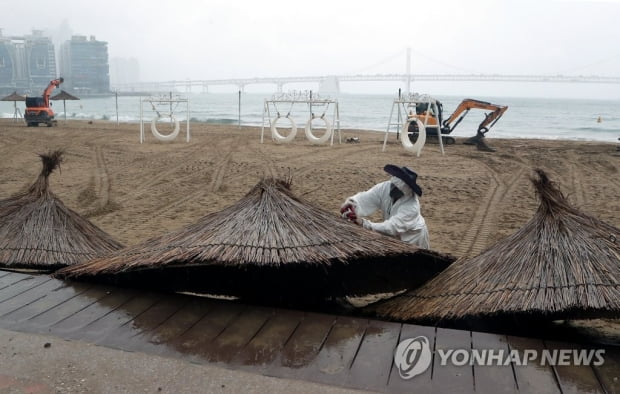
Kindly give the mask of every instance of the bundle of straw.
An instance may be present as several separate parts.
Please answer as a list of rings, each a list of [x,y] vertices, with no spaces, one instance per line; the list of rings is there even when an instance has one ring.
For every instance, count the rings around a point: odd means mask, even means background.
[[[58,150],[39,155],[43,164],[41,172],[35,182],[25,191],[0,202],[0,267],[7,269],[22,269],[37,270],[42,272],[55,270],[59,268],[74,264],[120,249],[122,245],[96,226],[65,206],[49,189],[49,176],[62,162],[63,151]]]
[[[384,317],[402,321],[435,322],[442,320],[476,319],[494,316],[532,317],[550,319],[571,319],[620,316],[620,230],[574,208],[543,170],[536,169],[537,178],[531,178],[541,202],[533,218],[519,230],[470,260],[460,260],[420,288],[367,308],[372,312]]]
[[[128,279],[132,285],[141,284],[176,290],[211,292],[254,297],[266,293],[285,294],[364,294],[393,287],[401,289],[414,287],[443,269],[454,260],[450,257],[412,246],[357,226],[296,197],[292,192],[290,180],[262,179],[243,199],[225,209],[208,215],[191,225],[101,258],[61,270],[55,276],[63,278],[103,278]]]

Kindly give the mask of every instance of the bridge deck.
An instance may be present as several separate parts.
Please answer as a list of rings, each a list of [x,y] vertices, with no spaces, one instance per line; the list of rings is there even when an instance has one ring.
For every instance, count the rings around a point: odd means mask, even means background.
[[[338,386],[384,392],[533,392],[537,393],[588,392],[620,392],[620,349],[606,347],[605,362],[602,366],[541,366],[536,363],[520,366],[442,366],[438,356],[433,357],[433,365],[422,374],[409,380],[401,379],[393,362],[393,355],[398,343],[403,339],[423,335],[429,338],[435,354],[440,349],[534,349],[579,348],[576,344],[555,343],[534,339],[396,323],[354,317],[254,306],[189,296],[148,292],[84,283],[68,283],[46,277],[0,271],[0,327],[10,330],[51,335],[66,339],[80,340],[108,347],[173,357],[199,363],[210,363],[233,369],[239,369],[270,376],[306,380]]]

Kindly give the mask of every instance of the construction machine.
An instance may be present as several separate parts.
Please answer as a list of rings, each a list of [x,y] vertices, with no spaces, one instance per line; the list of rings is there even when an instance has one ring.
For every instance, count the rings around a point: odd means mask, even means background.
[[[428,96],[422,96],[417,100],[412,101],[409,106],[414,108],[409,109],[408,118],[418,118],[426,127],[426,132],[427,136],[436,137],[440,134],[443,142],[447,144],[455,143],[455,139],[446,135],[451,133],[469,112],[472,109],[477,109],[490,110],[491,112],[485,113],[485,119],[479,124],[476,135],[464,141],[464,144],[477,145],[478,149],[488,151],[494,151],[494,149],[488,146],[484,140],[485,135],[489,130],[501,117],[508,108],[507,106],[498,105],[483,101],[472,99],[464,99],[450,116],[444,119],[443,116],[443,106],[441,102]],[[408,134],[411,139],[416,139],[419,132],[417,122],[409,122]]]
[[[54,113],[51,108],[50,103],[50,96],[52,91],[63,83],[64,79],[62,77],[57,79],[52,80],[43,92],[42,96],[30,97],[26,97],[26,109],[24,115],[25,121],[28,127],[37,126],[41,123],[45,123],[49,127],[55,126],[57,122],[54,118]]]

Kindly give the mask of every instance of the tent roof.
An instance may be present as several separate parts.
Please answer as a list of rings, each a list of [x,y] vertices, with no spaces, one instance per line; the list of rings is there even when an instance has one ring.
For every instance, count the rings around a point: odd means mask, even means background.
[[[106,233],[84,218],[64,205],[49,189],[48,178],[52,171],[59,166],[62,160],[62,152],[57,151],[39,155],[43,162],[43,168],[38,178],[28,190],[4,200],[0,200],[0,266],[11,269],[36,269],[49,271],[86,260],[122,248],[121,244],[114,240]]]
[[[620,229],[579,211],[570,205],[562,193],[548,178],[543,170],[536,170],[538,178],[532,180],[541,201],[539,208],[532,219],[515,233],[470,260],[460,260],[419,288],[369,307],[370,311],[384,317],[404,321],[432,322],[470,318],[486,318],[494,316],[534,316],[555,319],[569,319],[616,316],[620,315]]]
[[[0,99],[0,101],[25,101],[26,97],[22,95],[17,94],[17,92],[15,91],[9,95],[4,97]]]
[[[61,90],[61,92],[51,97],[50,96],[50,100],[80,100],[79,98],[70,94],[63,90]]]
[[[396,268],[397,262],[411,271],[415,271],[415,263],[419,262],[418,281],[432,276],[452,262],[453,258],[431,251],[422,249],[362,228],[296,197],[290,189],[290,182],[271,178],[262,180],[238,202],[221,211],[207,215],[191,225],[97,259],[56,272],[58,277],[73,277],[122,274],[152,270],[172,272],[176,268],[186,269],[211,266],[240,269],[246,272],[271,272],[313,268],[322,273],[332,270],[344,270],[363,265],[367,268],[386,271]]]

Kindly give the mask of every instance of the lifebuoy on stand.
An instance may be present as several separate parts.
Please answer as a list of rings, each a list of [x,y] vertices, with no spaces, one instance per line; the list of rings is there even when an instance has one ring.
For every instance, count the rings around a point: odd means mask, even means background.
[[[333,130],[329,121],[323,116],[319,117],[312,115],[306,124],[305,129],[305,133],[307,138],[311,143],[316,144],[322,144],[326,142],[331,136]],[[325,127],[325,133],[321,137],[317,137],[313,134],[312,129],[312,121],[315,119],[320,119],[324,121]]]
[[[403,131],[400,135],[401,143],[406,150],[410,152],[415,153],[419,157],[426,140],[426,130],[424,125],[419,119],[416,118],[412,119],[407,119],[403,126]],[[412,143],[408,136],[409,124],[414,121],[417,122],[418,130],[418,138],[415,143]]]
[[[151,130],[154,137],[161,141],[171,141],[175,139],[178,135],[180,128],[180,124],[178,120],[171,113],[169,116],[163,115],[165,116],[159,115],[154,117],[151,123]],[[175,125],[173,131],[169,134],[162,134],[158,132],[157,125],[157,121],[163,118],[169,118]]]
[[[271,122],[271,128],[272,138],[277,141],[284,143],[291,142],[295,138],[297,131],[297,127],[293,119],[288,115],[285,118],[289,120],[291,124],[291,130],[288,136],[284,136],[279,133],[276,127],[277,121],[282,117],[278,114]]]

